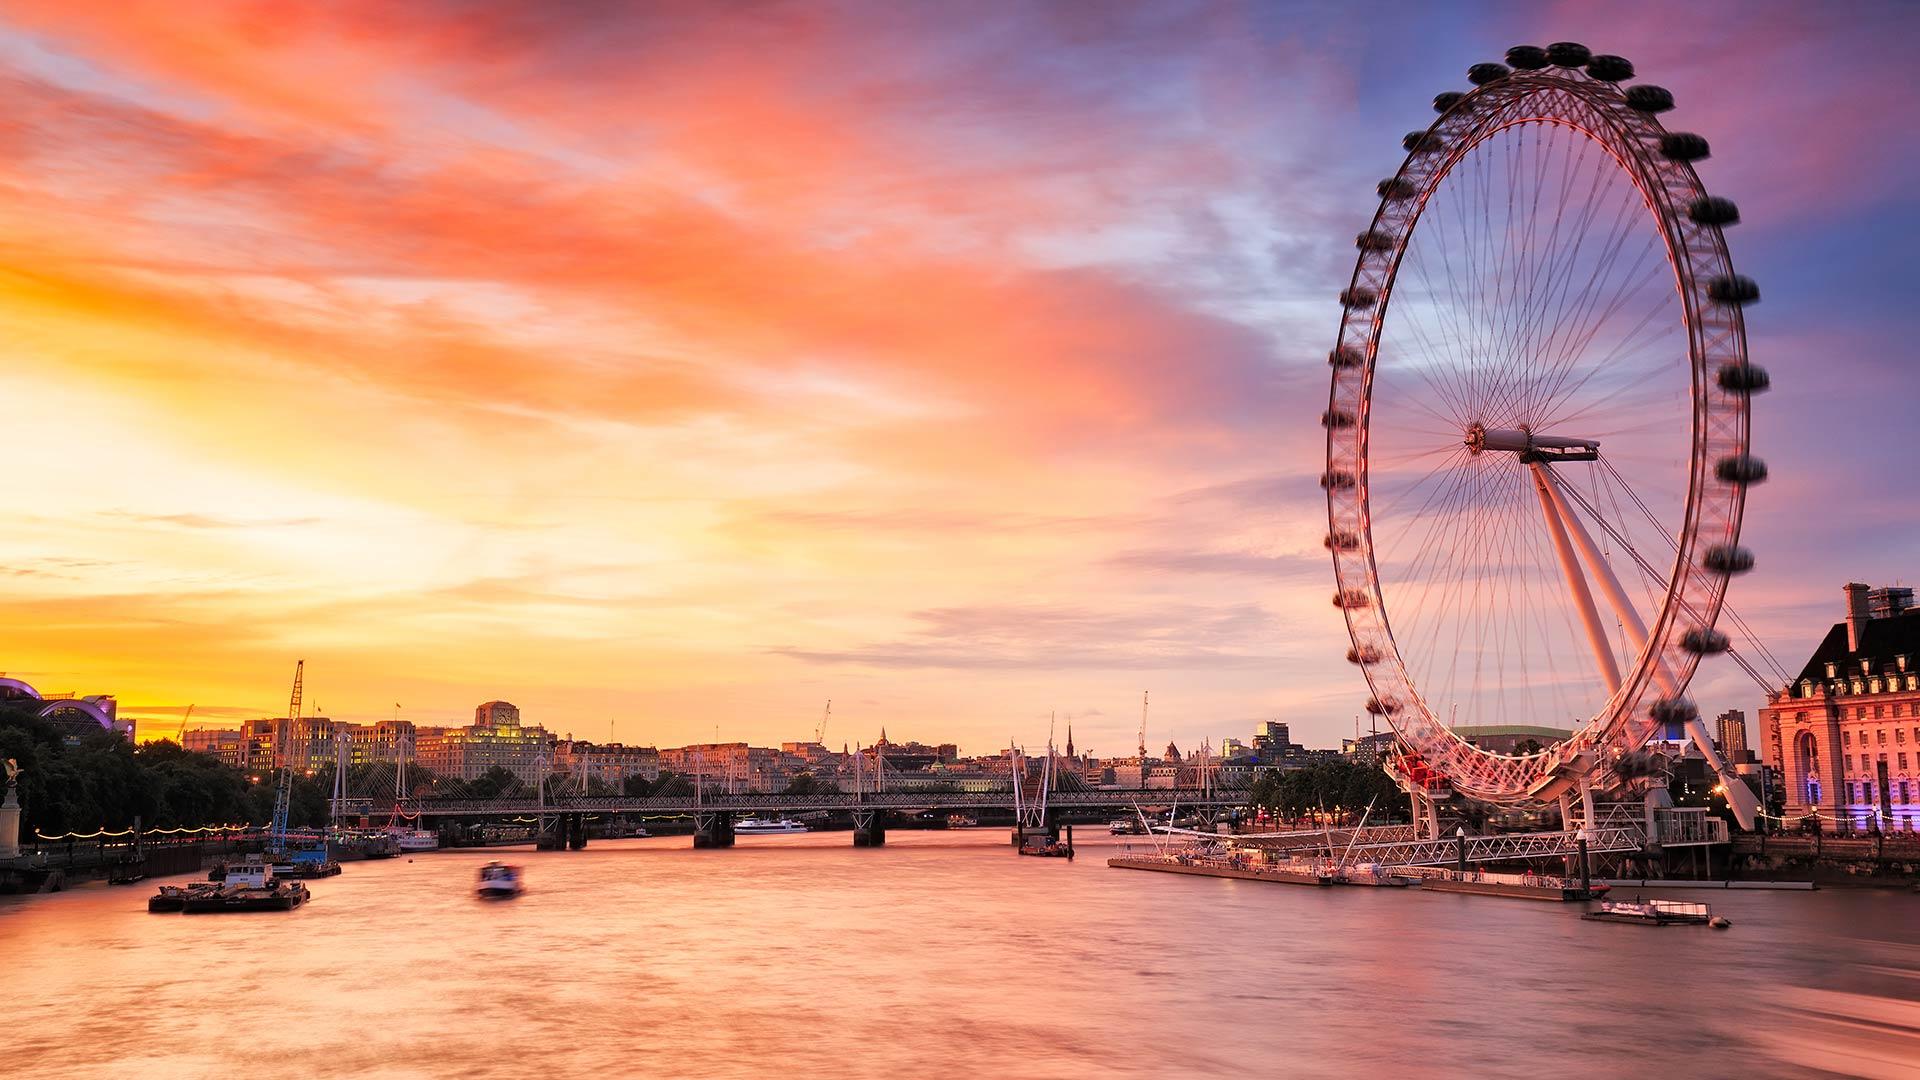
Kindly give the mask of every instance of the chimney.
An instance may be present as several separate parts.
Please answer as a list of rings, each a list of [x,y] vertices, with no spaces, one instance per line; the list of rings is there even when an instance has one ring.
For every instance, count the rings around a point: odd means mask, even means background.
[[[1848,583],[1842,588],[1846,601],[1849,653],[1856,653],[1860,650],[1862,636],[1869,617],[1868,600],[1869,586],[1859,583]]]

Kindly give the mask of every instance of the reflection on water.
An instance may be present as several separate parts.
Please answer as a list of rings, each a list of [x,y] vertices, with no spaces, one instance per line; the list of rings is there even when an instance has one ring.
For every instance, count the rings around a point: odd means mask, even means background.
[[[9,983],[9,1076],[704,1077],[1094,1076],[1186,1077],[1404,1075],[1493,1077],[1559,1075],[1807,1076],[1809,1042],[1782,1036],[1782,1017],[1801,1031],[1836,999],[1784,998],[1785,992],[1884,996],[1898,979],[1865,966],[1902,967],[1920,946],[1920,897],[1889,892],[1697,893],[1735,921],[1730,932],[1585,923],[1567,906],[1398,890],[1311,888],[1108,869],[1095,841],[1074,861],[1017,858],[999,830],[892,834],[885,849],[853,849],[847,833],[743,838],[734,850],[692,852],[687,838],[595,843],[583,853],[512,853],[527,869],[529,893],[515,902],[474,900],[476,868],[499,852],[449,852],[348,866],[343,876],[314,883],[315,902],[290,915],[147,915],[145,887],[91,887],[59,896],[0,899],[0,944]]]

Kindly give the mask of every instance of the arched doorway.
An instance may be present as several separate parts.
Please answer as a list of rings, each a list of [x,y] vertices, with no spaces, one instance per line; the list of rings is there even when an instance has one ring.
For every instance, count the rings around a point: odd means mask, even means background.
[[[1813,733],[1803,731],[1795,738],[1795,769],[1800,792],[1806,804],[1812,808],[1821,805],[1821,789],[1818,742]]]

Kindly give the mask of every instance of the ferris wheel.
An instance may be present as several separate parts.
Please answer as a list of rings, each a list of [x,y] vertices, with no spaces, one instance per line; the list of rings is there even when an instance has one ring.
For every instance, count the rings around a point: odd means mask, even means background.
[[[1388,721],[1423,772],[1476,800],[1513,807],[1584,798],[1625,784],[1624,760],[1662,733],[1705,739],[1685,689],[1701,658],[1730,648],[1717,626],[1729,578],[1754,564],[1739,538],[1746,489],[1767,475],[1749,448],[1749,399],[1768,385],[1767,373],[1748,362],[1742,308],[1759,298],[1756,284],[1734,272],[1722,232],[1740,219],[1732,201],[1707,194],[1693,166],[1710,152],[1701,135],[1667,131],[1656,117],[1675,104],[1667,89],[1629,82],[1632,64],[1573,43],[1510,48],[1506,62],[1473,65],[1470,91],[1439,94],[1433,126],[1406,135],[1402,168],[1377,186],[1380,199],[1347,290],[1325,413],[1327,534],[1351,650],[1372,692],[1367,710]],[[1499,754],[1475,747],[1456,728],[1523,724],[1574,731],[1572,737],[1529,753]],[[1726,785],[1746,825],[1754,807],[1744,784]]]

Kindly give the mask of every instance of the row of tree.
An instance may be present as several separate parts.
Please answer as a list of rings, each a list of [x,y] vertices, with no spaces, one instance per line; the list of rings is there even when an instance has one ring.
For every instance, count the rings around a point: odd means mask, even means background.
[[[18,782],[23,838],[32,840],[36,831],[51,836],[128,828],[137,820],[148,829],[265,821],[271,814],[273,795],[270,785],[258,783],[210,756],[188,752],[171,742],[159,740],[136,748],[119,735],[102,731],[68,746],[63,729],[35,714],[36,703],[0,702],[0,758],[15,759],[23,770]],[[317,791],[318,806],[324,817],[326,791]]]
[[[1265,768],[1256,776],[1249,793],[1249,806],[1264,810],[1277,819],[1300,824],[1311,821],[1318,814],[1330,814],[1353,820],[1373,807],[1369,822],[1376,823],[1405,820],[1409,810],[1405,799],[1395,782],[1378,765],[1337,761],[1284,770]]]

